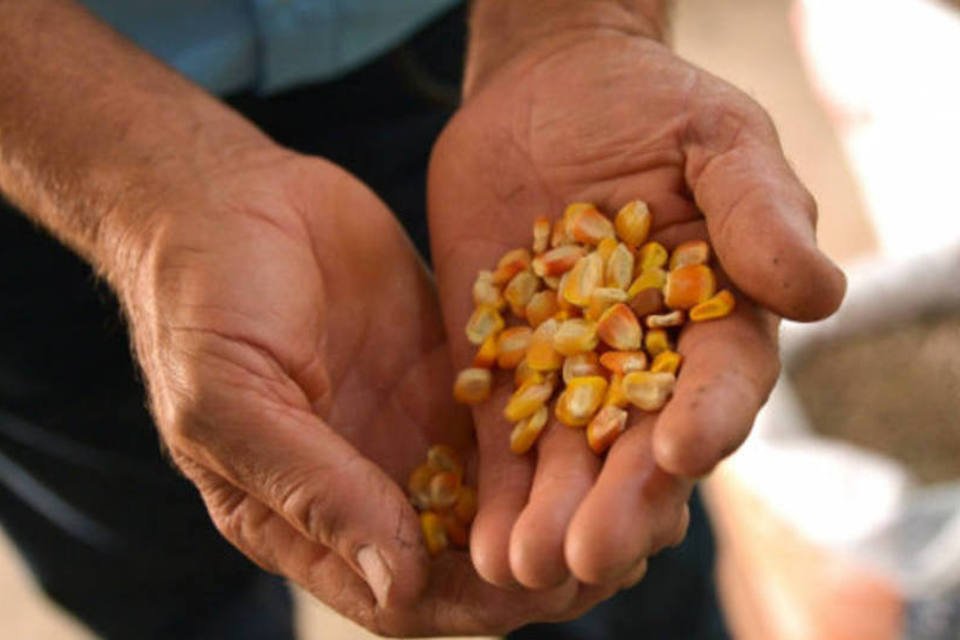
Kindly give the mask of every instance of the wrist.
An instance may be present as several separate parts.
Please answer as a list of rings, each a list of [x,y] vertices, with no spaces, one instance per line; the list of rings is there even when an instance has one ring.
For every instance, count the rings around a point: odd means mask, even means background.
[[[517,58],[530,52],[548,52],[574,44],[588,34],[609,32],[645,38],[663,42],[668,32],[670,2],[665,0],[526,0],[519,2],[509,0],[475,0],[470,17],[469,40],[463,89],[464,99],[474,95],[497,70]]]

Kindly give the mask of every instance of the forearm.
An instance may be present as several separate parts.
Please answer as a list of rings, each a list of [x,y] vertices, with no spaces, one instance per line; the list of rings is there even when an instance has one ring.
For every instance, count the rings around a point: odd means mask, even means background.
[[[472,95],[492,71],[506,63],[521,51],[548,40],[555,46],[575,42],[584,29],[610,29],[663,40],[667,32],[670,6],[670,0],[522,0],[474,0],[471,10],[468,50],[464,87],[465,96]]]
[[[139,230],[149,226],[148,213],[177,188],[199,181],[207,168],[219,166],[223,157],[269,141],[237,114],[108,28],[70,0],[0,0],[0,192],[109,277],[118,266],[114,261]]]

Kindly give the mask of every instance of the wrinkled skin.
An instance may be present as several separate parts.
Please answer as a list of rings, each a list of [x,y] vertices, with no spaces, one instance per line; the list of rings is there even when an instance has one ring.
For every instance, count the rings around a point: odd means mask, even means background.
[[[613,445],[604,463],[588,450],[582,432],[551,422],[531,455],[515,457],[507,447],[510,428],[500,414],[512,386],[504,374],[491,401],[475,409],[479,454],[479,511],[471,539],[471,555],[480,574],[493,584],[546,588],[574,578],[583,583],[612,585],[641,576],[646,557],[682,539],[689,519],[685,504],[695,481],[745,440],[755,415],[770,391],[779,370],[776,342],[777,315],[808,321],[832,313],[844,293],[844,276],[814,247],[815,204],[784,161],[773,126],[761,108],[735,88],[686,63],[656,41],[606,28],[574,30],[530,47],[468,89],[464,105],[438,141],[431,161],[429,200],[431,237],[443,310],[456,368],[468,366],[473,353],[462,332],[472,306],[471,285],[478,269],[491,268],[507,249],[530,244],[532,222],[537,215],[558,216],[569,201],[591,201],[610,213],[635,197],[648,201],[655,216],[652,237],[669,246],[690,238],[710,238],[726,284],[736,283],[738,306],[731,318],[685,328],[678,346],[686,361],[672,401],[659,415],[633,413],[628,431]]]

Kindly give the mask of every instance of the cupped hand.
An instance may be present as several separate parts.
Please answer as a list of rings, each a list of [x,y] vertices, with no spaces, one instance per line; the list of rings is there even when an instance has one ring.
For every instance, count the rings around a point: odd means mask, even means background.
[[[142,249],[132,253],[125,283],[120,288],[162,439],[176,465],[197,485],[216,526],[228,540],[265,569],[285,575],[340,612],[380,633],[492,633],[532,619],[571,616],[606,593],[581,589],[572,582],[540,596],[519,596],[492,587],[478,578],[465,553],[450,552],[430,561],[422,544],[418,518],[403,492],[406,478],[432,443],[448,443],[472,459],[474,446],[468,414],[450,400],[452,372],[433,284],[406,236],[383,203],[355,178],[325,161],[273,149],[251,153],[211,175],[189,177],[151,209]]]
[[[777,316],[812,321],[835,310],[845,289],[843,275],[815,246],[815,203],[788,166],[769,118],[757,104],[728,84],[688,64],[654,40],[604,27],[562,33],[529,47],[469,88],[465,103],[438,141],[432,158],[429,187],[430,226],[440,294],[455,366],[468,366],[474,352],[462,332],[472,308],[471,285],[478,269],[491,268],[507,249],[530,245],[532,221],[541,214],[556,218],[570,201],[592,201],[611,214],[631,199],[647,200],[654,215],[653,237],[669,247],[693,237],[710,239],[723,276],[736,287],[738,304],[732,317],[685,328],[678,345],[685,359],[673,399],[658,415],[633,412],[630,425],[601,462],[586,446],[583,433],[552,421],[529,456],[517,457],[508,450],[510,425],[500,414],[512,387],[503,377],[491,400],[475,409],[479,451],[479,509],[471,541],[471,554],[480,574],[493,584],[546,588],[574,577],[585,583],[619,585],[641,577],[646,557],[683,538],[688,516],[685,506],[694,482],[743,442],[779,371],[776,341]]]

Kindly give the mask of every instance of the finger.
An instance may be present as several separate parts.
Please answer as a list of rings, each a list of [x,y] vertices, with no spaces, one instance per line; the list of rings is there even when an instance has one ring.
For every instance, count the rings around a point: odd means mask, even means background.
[[[583,497],[589,492],[599,470],[600,461],[586,445],[583,430],[569,428],[555,421],[540,438],[537,449],[537,464],[528,502],[516,523],[510,537],[510,563],[513,574],[520,583],[532,589],[540,589],[555,586],[570,576],[564,555],[564,541],[568,525]]]
[[[773,124],[760,107],[734,89],[721,90],[691,118],[685,135],[686,181],[707,221],[711,239],[720,263],[739,288],[766,307],[785,317],[805,321],[826,317],[838,308],[845,290],[845,275],[817,248],[815,239],[816,203],[794,174],[783,155]]]
[[[776,333],[777,321],[771,315],[740,299],[733,314],[723,319],[688,325],[681,335],[677,349],[685,356],[674,395],[661,412],[653,436],[653,447],[657,462],[667,471],[689,477],[704,476],[722,459],[734,451],[746,438],[757,413],[768,396],[779,373]]]
[[[657,466],[651,448],[651,430],[654,417],[647,414],[630,426],[611,448],[595,485],[583,501],[571,522],[565,543],[565,555],[572,572],[582,581],[593,584],[620,583],[627,579],[638,562],[676,540],[678,526],[682,523],[685,504],[692,490],[692,481],[670,475]]]

